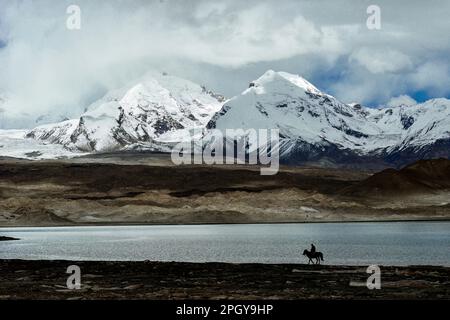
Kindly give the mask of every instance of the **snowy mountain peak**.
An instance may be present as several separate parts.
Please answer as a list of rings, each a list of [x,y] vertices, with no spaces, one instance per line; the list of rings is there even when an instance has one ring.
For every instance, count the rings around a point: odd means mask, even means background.
[[[160,73],[151,72],[147,74],[132,85],[107,93],[103,98],[89,106],[84,114],[78,119],[56,124],[38,127],[31,131],[27,136],[36,139],[60,143],[70,149],[86,151],[111,151],[129,147],[135,145],[152,148],[177,142],[187,136],[189,131],[196,128],[203,128],[215,113],[220,109],[223,97],[214,93],[199,85],[184,79]]]
[[[435,99],[413,106],[403,106],[380,109],[371,109],[358,104],[344,104],[334,97],[321,92],[306,80],[297,75],[269,70],[240,95],[230,99],[208,124],[208,128],[226,129],[231,128],[255,129],[262,128],[276,128],[280,130],[282,146],[280,151],[283,157],[307,160],[322,156],[343,159],[385,154],[389,154],[401,148],[416,147],[420,148],[432,144],[440,139],[450,139],[450,114],[450,105],[447,99]]]
[[[270,86],[271,83],[276,83],[280,84],[286,81],[302,89],[307,92],[317,94],[319,95],[323,93],[319,90],[312,84],[305,79],[298,75],[292,74],[285,72],[277,72],[272,70],[268,70],[260,77],[256,80],[252,82],[254,87],[263,86]]]

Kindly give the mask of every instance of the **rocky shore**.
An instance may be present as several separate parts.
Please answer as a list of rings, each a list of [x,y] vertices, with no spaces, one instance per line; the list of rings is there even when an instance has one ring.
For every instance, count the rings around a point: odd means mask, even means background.
[[[227,264],[223,263],[123,262],[40,261],[0,260],[0,300],[22,299],[78,300],[83,299],[222,299],[396,299],[450,299],[450,268],[432,266],[390,267],[381,267],[381,290],[370,290],[365,286],[368,275],[365,267],[324,265],[320,266],[285,264]],[[69,290],[66,285],[69,275],[66,271],[69,265],[78,265],[81,270],[81,290]]]

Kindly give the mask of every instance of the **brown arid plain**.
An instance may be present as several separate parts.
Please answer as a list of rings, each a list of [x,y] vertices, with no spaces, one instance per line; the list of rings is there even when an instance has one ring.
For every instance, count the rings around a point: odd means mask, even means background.
[[[378,172],[350,169],[312,167],[281,167],[278,175],[262,176],[258,167],[233,165],[211,166],[173,166],[169,157],[161,154],[146,155],[140,157],[110,154],[65,160],[41,161],[30,161],[4,158],[0,162],[0,226],[47,226],[70,225],[238,223],[278,223],[301,222],[431,220],[448,220],[450,216],[450,161],[445,159],[423,160],[399,170],[389,169]]]

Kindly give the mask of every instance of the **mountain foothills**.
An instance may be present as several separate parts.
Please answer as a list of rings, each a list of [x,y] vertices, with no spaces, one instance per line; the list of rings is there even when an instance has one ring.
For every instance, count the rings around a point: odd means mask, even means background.
[[[450,161],[446,159],[432,159],[428,160],[421,160],[409,165],[399,170],[388,168],[369,177],[349,187],[342,190],[340,194],[349,196],[372,197],[376,194],[376,197],[396,197],[417,195],[438,194],[443,190],[450,190]],[[441,205],[447,204],[445,201]]]
[[[258,79],[250,83],[249,87],[239,95],[225,101],[224,97],[190,81],[162,73],[149,73],[137,83],[108,93],[101,99],[90,106],[80,118],[37,127],[27,133],[27,137],[46,143],[63,145],[65,149],[76,152],[104,152],[128,150],[149,150],[168,152],[174,144],[190,136],[194,129],[279,129],[281,162],[289,164],[317,163],[327,165],[350,166],[357,165],[378,167],[389,166],[401,166],[423,158],[450,157],[450,99],[434,99],[412,106],[400,105],[394,107],[375,109],[356,104],[346,104],[318,89],[306,80],[297,75],[269,70]],[[256,143],[249,138],[249,144]]]

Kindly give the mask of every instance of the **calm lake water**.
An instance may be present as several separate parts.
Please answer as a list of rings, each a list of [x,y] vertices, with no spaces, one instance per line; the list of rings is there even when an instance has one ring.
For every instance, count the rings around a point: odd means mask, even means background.
[[[211,261],[220,262],[296,263],[305,263],[306,259],[301,254],[304,248],[309,248],[310,243],[315,243],[318,250],[323,252],[327,264],[367,265],[371,264],[390,265],[443,265],[450,266],[450,222],[396,222],[394,223],[338,223],[292,224],[224,225],[189,225],[90,227],[38,228],[0,228],[0,235],[16,237],[22,240],[15,241],[0,242],[0,259],[59,259],[82,260],[143,260],[205,262]]]

